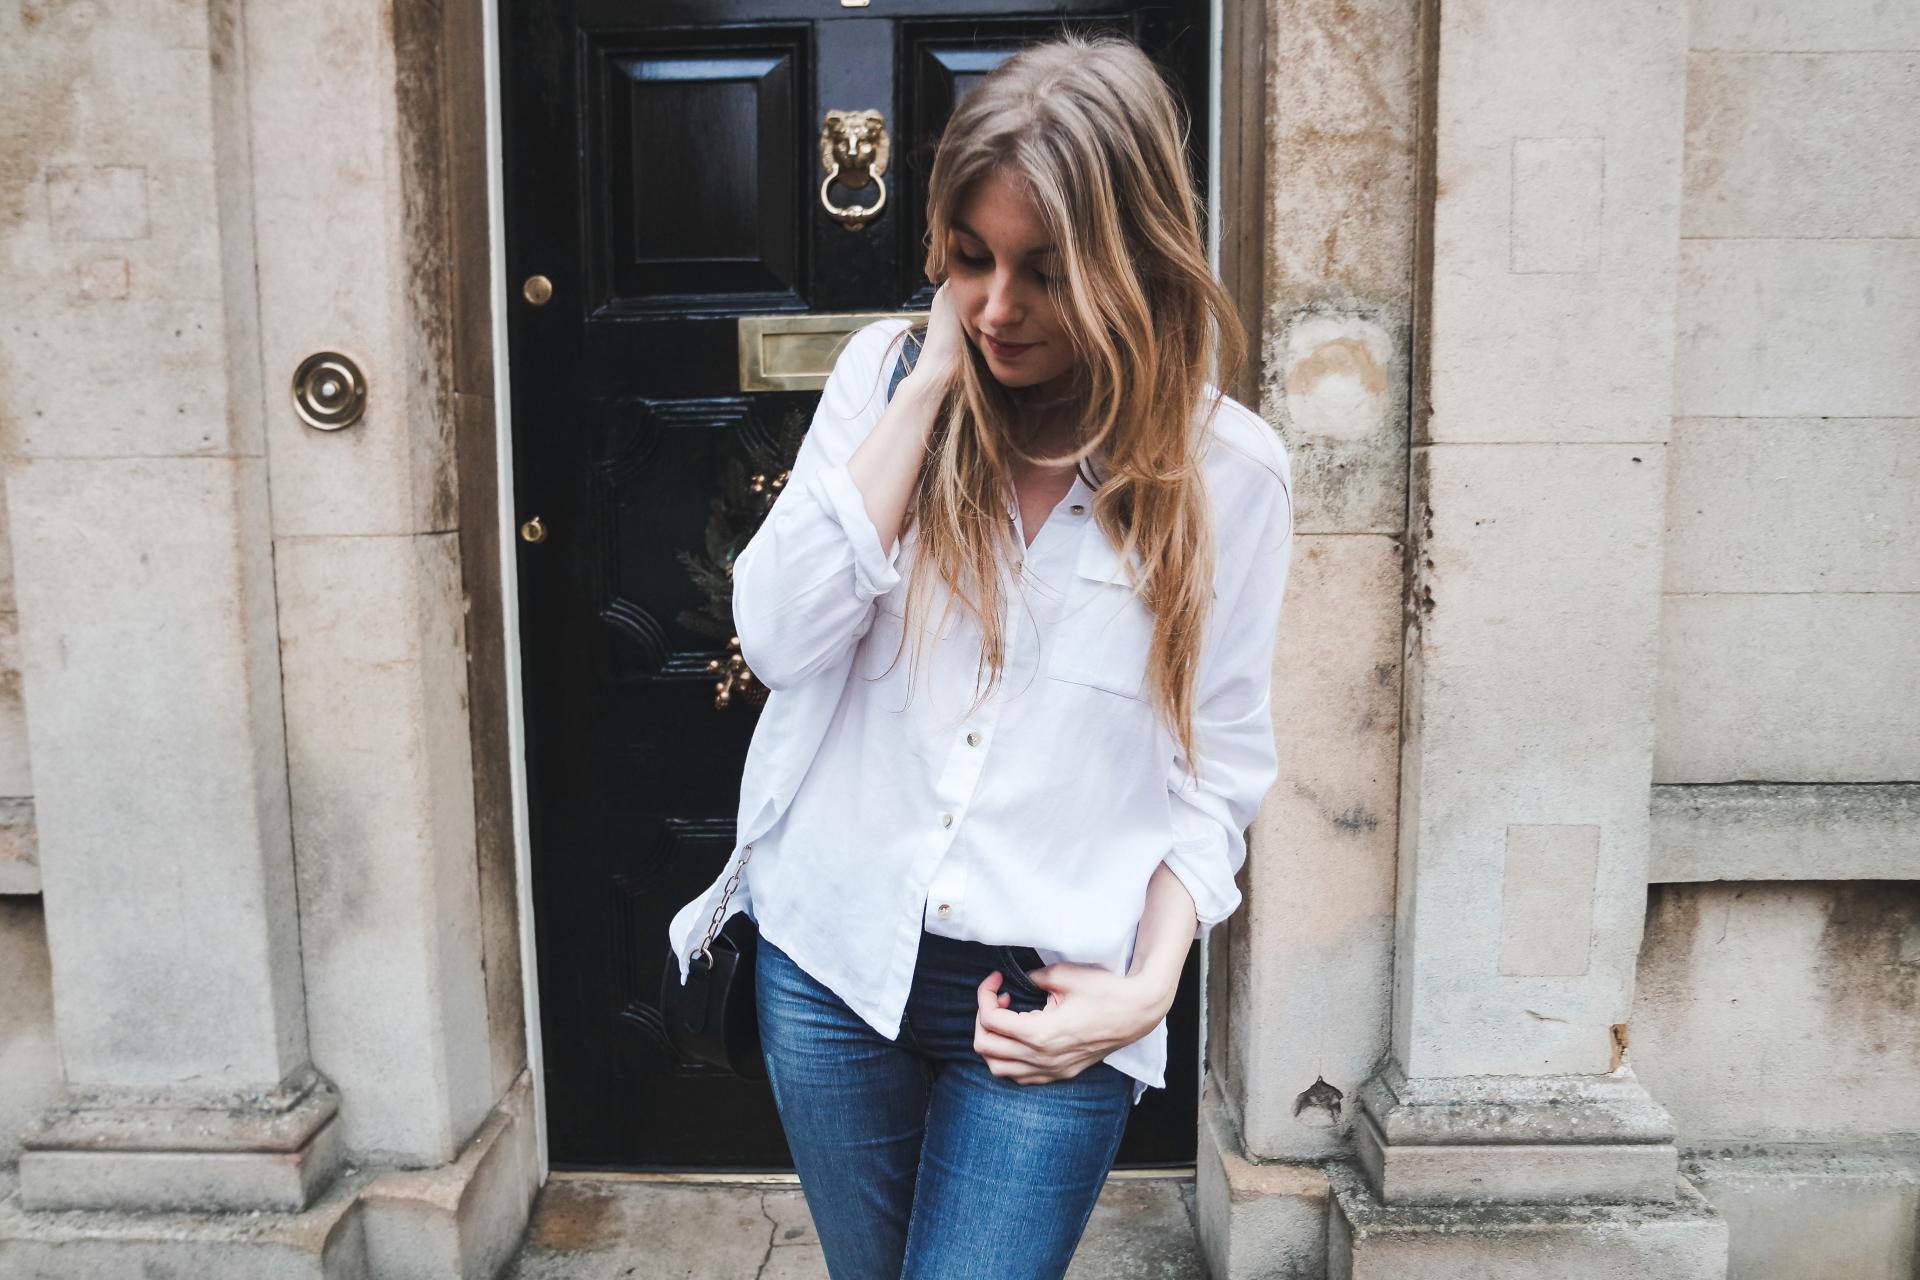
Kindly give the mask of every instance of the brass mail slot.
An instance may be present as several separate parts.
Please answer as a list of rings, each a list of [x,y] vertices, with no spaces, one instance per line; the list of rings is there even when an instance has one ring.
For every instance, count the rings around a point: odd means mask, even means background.
[[[824,386],[836,356],[851,334],[878,319],[922,315],[917,312],[866,312],[796,315],[742,316],[737,319],[740,391],[819,390]]]

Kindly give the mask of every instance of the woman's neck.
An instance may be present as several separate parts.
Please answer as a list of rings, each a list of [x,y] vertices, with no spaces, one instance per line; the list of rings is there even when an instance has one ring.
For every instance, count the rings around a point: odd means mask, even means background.
[[[1039,386],[1018,389],[1013,397],[1018,417],[1014,425],[1022,445],[1033,452],[1057,453],[1074,447],[1082,401],[1070,372]]]

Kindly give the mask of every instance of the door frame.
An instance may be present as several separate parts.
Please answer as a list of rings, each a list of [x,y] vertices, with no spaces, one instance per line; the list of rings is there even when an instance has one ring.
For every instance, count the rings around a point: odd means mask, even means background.
[[[461,429],[479,432],[491,425],[496,481],[493,501],[504,668],[493,672],[470,666],[475,677],[504,679],[505,741],[475,741],[475,750],[504,751],[510,767],[510,805],[527,1063],[533,1081],[536,1164],[542,1186],[550,1176],[544,1061],[535,939],[519,617],[511,410],[511,374],[507,327],[510,287],[506,272],[499,0],[475,0],[481,5],[486,167],[486,231],[494,412],[490,423],[479,417]],[[1210,261],[1232,294],[1250,337],[1249,370],[1229,391],[1257,411],[1265,228],[1264,192],[1265,4],[1260,0],[1210,0],[1209,11],[1206,196],[1209,215],[1205,233]],[[1210,1044],[1210,947],[1203,947],[1200,962],[1199,1052],[1203,1075]],[[1231,244],[1222,243],[1223,203],[1234,205],[1238,232]],[[1238,164],[1232,175],[1223,174],[1223,152],[1232,144]],[[485,504],[462,498],[463,514],[484,515]],[[1238,38],[1232,61],[1226,57],[1225,34],[1230,26]],[[1250,110],[1245,104],[1249,77],[1258,96]],[[1232,101],[1223,96],[1227,83],[1237,91]]]

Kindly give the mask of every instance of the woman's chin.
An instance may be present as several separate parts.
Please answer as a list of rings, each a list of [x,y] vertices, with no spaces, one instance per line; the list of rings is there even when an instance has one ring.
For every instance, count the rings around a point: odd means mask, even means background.
[[[1014,365],[1008,365],[990,357],[986,362],[988,371],[1001,386],[1011,389],[1016,389],[1034,386],[1045,380],[1044,377]]]

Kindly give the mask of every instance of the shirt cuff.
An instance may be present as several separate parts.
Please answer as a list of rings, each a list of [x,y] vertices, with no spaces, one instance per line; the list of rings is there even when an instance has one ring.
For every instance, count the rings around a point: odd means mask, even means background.
[[[843,530],[852,552],[856,596],[863,602],[892,590],[901,580],[896,565],[900,550],[900,540],[897,536],[890,550],[882,551],[877,530],[867,512],[863,496],[852,478],[847,463],[816,470],[808,486],[818,502]]]
[[[1241,904],[1242,898],[1231,869],[1231,841],[1223,831],[1212,837],[1189,838],[1175,841],[1163,860],[1193,898],[1196,911],[1195,940],[1200,939],[1210,927],[1228,919]]]

